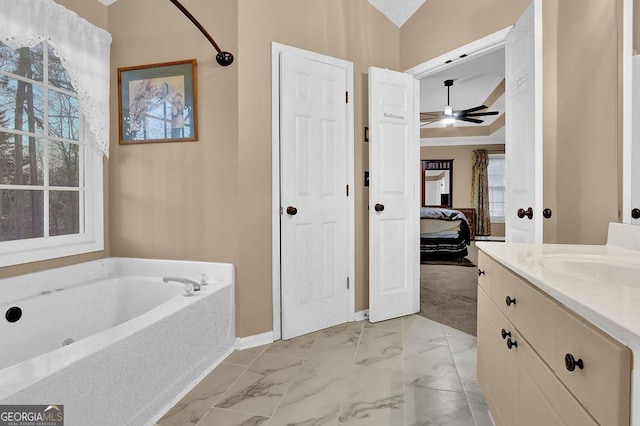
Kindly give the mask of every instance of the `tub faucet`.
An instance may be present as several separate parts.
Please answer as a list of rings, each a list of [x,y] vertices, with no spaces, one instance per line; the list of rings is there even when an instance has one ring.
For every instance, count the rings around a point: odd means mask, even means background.
[[[195,281],[189,279],[178,277],[163,277],[163,282],[167,283],[171,281],[178,282],[184,284],[189,284],[193,286],[194,291],[199,291],[201,288],[201,284]]]

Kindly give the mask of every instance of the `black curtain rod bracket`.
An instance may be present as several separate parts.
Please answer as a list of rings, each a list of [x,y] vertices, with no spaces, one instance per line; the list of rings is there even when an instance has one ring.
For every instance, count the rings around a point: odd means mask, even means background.
[[[233,55],[229,52],[221,50],[217,44],[206,30],[190,12],[177,0],[168,0],[173,4],[196,26],[218,52],[216,56],[216,61],[222,66],[227,66],[232,64],[234,60]]]

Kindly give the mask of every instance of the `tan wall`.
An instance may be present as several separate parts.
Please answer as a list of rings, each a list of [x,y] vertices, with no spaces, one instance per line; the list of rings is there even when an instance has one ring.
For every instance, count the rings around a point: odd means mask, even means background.
[[[472,159],[473,151],[477,149],[484,149],[494,152],[504,152],[505,144],[496,144],[494,145],[478,145],[421,147],[420,152],[421,160],[453,159],[453,208],[471,208]],[[492,223],[492,236],[504,236],[504,225]]]
[[[4,278],[69,265],[107,257],[109,252],[108,223],[108,215],[106,214],[108,207],[108,178],[107,161],[105,161],[104,185],[105,229],[105,250],[77,256],[71,256],[44,261],[0,268],[0,278]],[[80,16],[94,25],[104,29],[107,29],[107,8],[97,1],[75,0],[56,0],[56,2],[75,12]]]
[[[426,1],[410,19],[400,28],[400,70],[405,70],[472,42],[483,37],[512,25],[532,0],[448,0],[446,1]]]
[[[111,254],[115,256],[212,261],[238,263],[237,219],[238,197],[238,122],[237,117],[238,61],[227,67],[220,67],[215,60],[216,51],[188,19],[169,2],[159,2],[155,0],[129,0],[117,2],[108,8],[109,29],[113,37],[112,55],[111,128],[110,188]],[[118,145],[117,68],[122,67],[192,59],[197,59],[197,80],[199,141],[188,142]],[[237,53],[237,3],[223,0],[191,0],[183,3],[213,35],[217,43],[225,50]]]
[[[272,330],[271,235],[271,99],[270,87],[271,45],[272,41],[344,59],[354,63],[355,140],[356,270],[356,312],[368,307],[368,266],[366,255],[368,248],[367,191],[363,189],[363,171],[368,168],[368,148],[363,142],[363,128],[367,122],[367,69],[369,65],[398,70],[399,30],[365,0],[239,0],[239,13],[239,157],[239,220],[243,225],[239,231],[239,239],[245,243],[241,245],[238,267],[238,308],[244,312],[239,315],[238,335],[245,336]]]

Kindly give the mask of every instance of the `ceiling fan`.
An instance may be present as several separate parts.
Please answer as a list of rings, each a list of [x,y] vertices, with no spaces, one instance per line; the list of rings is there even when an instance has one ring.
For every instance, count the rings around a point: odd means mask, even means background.
[[[485,105],[483,105],[463,110],[454,112],[450,104],[450,88],[453,84],[455,80],[449,79],[444,81],[444,85],[447,89],[447,104],[444,108],[443,112],[430,112],[420,113],[421,128],[438,121],[442,121],[447,127],[452,127],[455,120],[464,121],[479,124],[485,121],[474,117],[481,117],[485,116],[498,115],[500,111],[491,111],[477,112],[489,108]]]

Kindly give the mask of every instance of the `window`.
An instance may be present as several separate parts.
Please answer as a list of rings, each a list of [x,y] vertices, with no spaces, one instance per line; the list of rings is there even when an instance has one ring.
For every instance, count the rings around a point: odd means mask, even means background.
[[[69,75],[49,42],[45,40],[35,46],[14,49],[0,42],[0,266],[21,263],[103,249],[102,213],[102,158],[87,142],[81,101],[73,86]]]
[[[489,209],[491,222],[498,223],[504,223],[505,219],[505,154],[489,154],[489,160],[487,170],[488,176],[489,198]]]

